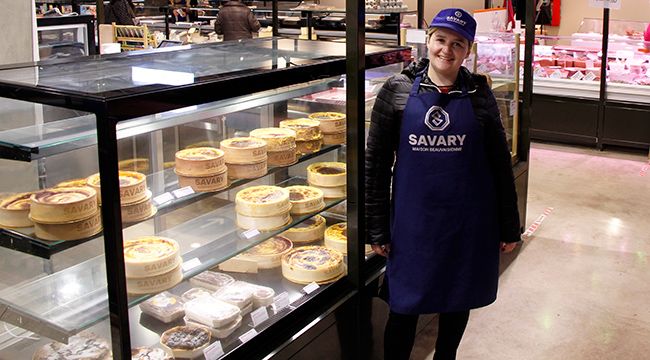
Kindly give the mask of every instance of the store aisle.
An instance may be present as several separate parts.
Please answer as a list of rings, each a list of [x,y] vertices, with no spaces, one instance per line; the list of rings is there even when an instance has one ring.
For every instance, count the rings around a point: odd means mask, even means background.
[[[501,275],[499,297],[495,304],[472,312],[467,330],[458,355],[458,360],[639,359],[650,359],[650,230],[650,165],[646,156],[544,144],[533,144],[531,151],[530,177],[527,224],[529,225],[549,207],[554,209]],[[431,359],[436,330],[435,321],[418,334],[412,360]]]

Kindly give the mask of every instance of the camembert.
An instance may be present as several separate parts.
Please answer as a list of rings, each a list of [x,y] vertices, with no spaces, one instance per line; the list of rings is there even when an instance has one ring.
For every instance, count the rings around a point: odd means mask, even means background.
[[[121,204],[125,204],[137,202],[146,197],[147,186],[146,183],[146,176],[142,173],[131,171],[119,171],[119,180],[120,198]],[[100,177],[98,173],[90,176],[87,180],[89,186],[96,190],[99,204],[101,204]]]
[[[326,247],[337,250],[344,254],[347,254],[347,222],[342,222],[332,225],[326,229],[324,236],[324,242]],[[365,253],[368,254],[372,252],[372,249],[370,245],[365,245]]]
[[[311,213],[322,210],[325,206],[325,203],[323,199],[323,192],[318,188],[307,186],[296,185],[294,186],[290,186],[286,188],[290,192],[289,198],[292,205],[291,210],[291,214],[295,214],[298,215]]]
[[[278,215],[286,213],[290,211],[291,205],[289,198],[289,192],[287,189],[275,186],[268,186],[262,185],[258,186],[249,187],[239,191],[236,195],[235,200],[237,213],[247,216],[261,217]]]
[[[323,239],[326,226],[326,220],[320,215],[317,215],[305,220],[289,229],[283,233],[281,235],[291,240],[295,244],[303,244],[318,241]]]
[[[329,133],[327,134],[344,132],[346,129],[346,115],[342,113],[334,112],[317,112],[309,115],[310,120],[311,119],[320,121],[320,128],[323,133]]]
[[[259,269],[269,269],[281,266],[281,262],[282,256],[290,251],[293,247],[292,241],[282,236],[275,236],[269,239],[239,255],[240,258],[257,262]]]
[[[36,237],[45,240],[55,241],[62,240],[78,240],[90,237],[99,233],[102,229],[101,213],[97,210],[94,215],[92,215],[88,218],[72,222],[58,223],[41,223],[34,221],[34,230]]]
[[[220,148],[225,152],[225,162],[228,164],[248,164],[259,163],[267,160],[267,144],[264,140],[252,137],[236,137],[221,141]]]
[[[310,185],[315,185],[321,187],[329,187],[342,186],[346,185],[346,164],[341,162],[320,162],[311,164],[307,167],[308,177],[308,181]]]
[[[279,128],[271,127],[269,128],[262,128],[256,129],[250,132],[250,136],[256,138],[266,141],[267,145],[267,152],[277,152],[290,150],[295,148],[296,132],[289,128]]]
[[[182,260],[179,255],[179,246],[177,242],[172,239],[154,236],[146,236],[130,240],[124,241],[124,252],[125,270],[127,278],[141,278],[154,276],[169,272],[178,266]]]
[[[313,282],[321,284],[334,281],[344,274],[345,270],[345,266],[343,260],[343,255],[338,251],[321,246],[306,246],[293,249],[282,258],[282,273],[285,278],[295,283],[306,284]]]
[[[191,177],[196,177],[213,175],[225,172],[226,170],[224,152],[219,149],[208,147],[200,147],[196,148],[186,149],[176,152],[175,157],[175,170],[176,174]]]
[[[32,226],[32,223],[28,217],[30,210],[30,198],[32,194],[30,191],[26,193],[21,193],[9,196],[0,201],[0,227],[27,227]]]
[[[296,133],[296,141],[310,141],[322,138],[320,127],[320,122],[316,120],[304,118],[300,118],[298,119],[290,119],[284,120],[279,123],[280,128],[286,128],[294,130]]]
[[[47,224],[54,224],[78,221],[89,218],[98,212],[97,194],[95,190],[89,187],[69,187],[67,188],[60,188],[46,189],[32,194],[30,198],[30,216],[32,221]]]

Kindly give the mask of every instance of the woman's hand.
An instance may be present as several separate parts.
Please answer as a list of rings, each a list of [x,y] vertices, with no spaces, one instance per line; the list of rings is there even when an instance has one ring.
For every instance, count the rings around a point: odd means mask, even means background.
[[[509,243],[501,242],[500,244],[500,248],[501,252],[505,253],[509,253],[513,251],[516,247],[518,243],[518,242]]]
[[[372,246],[371,244],[372,250],[377,254],[386,257],[388,257],[388,255],[390,251],[390,244],[385,244],[381,245],[373,244]]]

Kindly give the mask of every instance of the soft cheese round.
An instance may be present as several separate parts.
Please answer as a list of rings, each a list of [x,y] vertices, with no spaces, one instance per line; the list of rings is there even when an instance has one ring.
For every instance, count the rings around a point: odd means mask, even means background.
[[[289,198],[292,205],[291,214],[301,215],[302,214],[306,214],[322,210],[325,206],[323,191],[314,187],[298,185],[294,185],[286,188],[290,193]]]
[[[259,217],[279,215],[290,211],[291,205],[289,198],[289,190],[276,186],[271,186],[261,185],[249,187],[239,191],[236,195],[235,200],[237,213],[247,216]]]
[[[121,213],[122,221],[126,223],[141,221],[146,219],[152,216],[157,212],[157,208],[151,203],[151,198],[152,194],[151,191],[147,190],[147,196],[142,200],[138,202],[129,204],[121,204]]]
[[[78,240],[93,236],[102,231],[101,213],[97,210],[96,213],[85,219],[71,222],[46,224],[33,221],[34,230],[36,237],[45,240],[55,241]]]
[[[33,360],[72,359],[95,360],[110,360],[113,358],[110,344],[107,340],[99,337],[93,333],[84,331],[76,335],[69,337],[67,344],[56,342],[48,343],[37,350],[32,357]]]
[[[175,155],[175,172],[178,174],[191,177],[204,176],[212,175],[222,173],[226,170],[224,151],[216,148],[208,147],[197,147],[178,151]]]
[[[284,151],[270,151],[267,153],[268,157],[267,161],[268,165],[275,166],[288,166],[297,163],[297,149],[294,144],[294,147]]]
[[[221,141],[220,148],[225,152],[225,162],[228,164],[247,164],[258,163],[266,160],[267,154],[267,144],[264,140],[252,137],[236,137]]]
[[[323,133],[329,133],[327,134],[344,132],[346,129],[346,115],[342,113],[334,112],[317,112],[309,115],[310,120],[311,119],[320,121],[320,128]]]
[[[306,246],[293,249],[282,258],[282,273],[285,278],[295,283],[306,284],[313,282],[322,284],[334,281],[344,273],[345,267],[343,260],[343,255],[338,251],[321,246]]]
[[[250,136],[256,138],[266,141],[267,145],[267,152],[273,152],[286,151],[295,148],[296,132],[289,128],[282,128],[271,127],[267,128],[259,128],[250,132]]]
[[[171,288],[175,286],[183,280],[183,273],[180,263],[177,267],[169,272],[149,277],[141,278],[133,278],[127,277],[127,292],[134,295],[158,293]]]
[[[6,197],[0,201],[0,227],[27,227],[32,226],[32,222],[30,221],[28,216],[30,211],[30,198],[32,194],[30,191],[29,192],[16,194]]]
[[[323,136],[323,144],[328,145],[334,145],[345,144],[346,142],[346,132],[341,132],[339,133],[332,133],[328,134],[324,133]]]
[[[318,241],[323,239],[326,226],[326,220],[320,215],[317,215],[305,220],[282,233],[281,235],[291,240],[295,244],[303,244]]]
[[[97,194],[95,190],[89,187],[70,187],[66,188],[60,188],[46,189],[32,194],[30,198],[30,216],[33,221],[46,224],[73,222],[88,218],[98,212]]]
[[[248,216],[237,213],[237,223],[238,227],[246,230],[255,229],[261,231],[269,231],[276,230],[280,228],[289,224],[292,221],[289,210],[287,212],[275,215],[269,216],[258,217],[254,216]]]
[[[309,141],[318,139],[322,138],[320,127],[320,122],[316,120],[304,118],[297,119],[290,119],[284,120],[279,123],[280,128],[286,128],[294,130],[296,133],[296,141]]]
[[[228,187],[228,168],[224,167],[225,169],[222,173],[218,173],[213,175],[209,175],[196,177],[185,176],[177,173],[179,181],[179,187],[181,188],[189,186],[196,192],[209,192],[216,191],[224,189]]]
[[[146,197],[147,186],[146,181],[146,176],[141,173],[133,171],[119,171],[119,178],[120,200],[121,204],[126,204],[140,201],[141,200]],[[101,184],[99,172],[88,177],[87,182],[89,186],[96,190],[99,204],[101,204],[101,192],[100,190]]]
[[[275,236],[240,254],[239,257],[247,260],[256,261],[259,269],[268,269],[281,266],[281,262],[282,256],[290,251],[293,247],[292,241],[282,236]]]
[[[321,187],[333,187],[346,185],[347,174],[346,171],[346,164],[341,162],[318,162],[312,164],[307,167],[308,177],[308,183],[311,185],[315,185]]]
[[[296,152],[303,155],[306,154],[310,154],[318,152],[321,148],[323,143],[322,137],[316,139],[307,141],[296,141]]]
[[[180,248],[177,242],[172,239],[154,236],[144,236],[124,242],[124,259],[126,276],[130,278],[144,278],[166,273],[177,267],[182,260],[179,255]]]
[[[203,349],[209,345],[211,340],[211,333],[207,328],[199,326],[186,325],[184,326],[176,326],[166,331],[161,335],[160,342],[162,346],[176,358],[187,358],[191,359],[197,357],[202,354]]]
[[[257,163],[245,164],[228,164],[228,177],[234,179],[252,179],[257,178],[263,176],[267,173],[267,159]]]
[[[310,184],[310,186],[320,189],[323,193],[325,199],[335,199],[342,198],[346,197],[347,191],[347,187],[346,185],[338,186],[327,187],[323,186],[319,186],[314,184]]]

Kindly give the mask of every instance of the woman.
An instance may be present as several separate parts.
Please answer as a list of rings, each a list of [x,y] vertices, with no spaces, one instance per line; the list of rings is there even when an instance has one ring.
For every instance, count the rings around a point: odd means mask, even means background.
[[[390,312],[385,331],[385,359],[408,359],[413,345],[418,314],[439,313],[439,330],[434,359],[454,359],[469,317],[469,310],[488,305],[496,299],[499,257],[499,250],[509,252],[514,249],[521,234],[511,158],[496,101],[484,76],[471,74],[461,63],[469,56],[477,24],[470,14],[461,9],[444,9],[434,18],[428,31],[427,46],[428,57],[387,80],[377,98],[372,114],[366,156],[366,205],[368,240],[376,254],[388,257],[386,275]]]
[[[110,4],[106,10],[105,23],[109,24],[114,23],[117,25],[137,25],[137,22],[135,18],[134,5],[132,0],[110,0]]]

